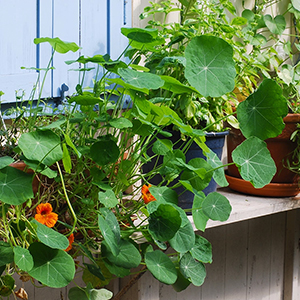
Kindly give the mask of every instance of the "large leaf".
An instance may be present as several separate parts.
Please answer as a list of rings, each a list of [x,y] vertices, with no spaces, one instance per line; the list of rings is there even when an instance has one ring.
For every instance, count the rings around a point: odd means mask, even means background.
[[[67,237],[51,228],[47,227],[47,226],[40,223],[35,220],[31,221],[37,225],[37,235],[40,241],[51,248],[64,250],[69,246],[69,242]]]
[[[5,241],[0,241],[0,266],[2,266],[13,262],[14,258],[14,253],[12,248],[9,243],[3,242]]]
[[[43,37],[41,38],[36,38],[34,39],[34,43],[37,44],[47,42],[52,46],[55,51],[63,54],[68,52],[70,51],[74,52],[78,51],[80,47],[75,43],[73,42],[65,42],[59,39],[58,37],[54,38]]]
[[[91,146],[90,151],[91,158],[98,164],[101,166],[103,166],[107,164],[116,162],[118,160],[120,153],[119,147],[117,145],[113,140],[102,140],[97,142],[96,142]]]
[[[23,203],[34,196],[32,188],[32,174],[28,174],[22,171],[12,167],[8,166],[0,170],[0,201],[9,204],[14,205],[18,205]]]
[[[212,36],[204,35],[193,38],[187,46],[185,51],[186,63],[185,76],[190,84],[195,88],[204,96],[218,97],[230,92],[234,89],[235,82],[234,81],[236,73],[235,68],[235,64],[233,58],[233,49],[227,42],[220,38]]]
[[[261,188],[267,184],[271,181],[276,172],[276,166],[272,158],[265,142],[261,140],[256,137],[250,137],[241,144],[232,152],[232,156],[233,162],[237,165],[241,175],[243,179],[249,181],[257,188]]]
[[[102,242],[101,247],[102,252],[105,257],[112,263],[120,267],[131,269],[130,268],[138,267],[141,261],[141,256],[138,250],[137,249],[130,241],[122,239],[119,244],[119,253],[118,255],[114,255],[110,250],[106,242]]]
[[[32,269],[27,273],[31,276],[42,283],[50,287],[57,288],[63,287],[69,284],[74,277],[75,273],[75,265],[72,257],[62,250],[57,249],[53,249],[41,243],[36,242],[30,245],[29,250],[32,256],[34,261],[34,265]]]
[[[151,186],[149,189],[149,190],[154,197],[158,202],[165,203],[171,203],[178,204],[178,195],[175,191],[170,188],[166,187],[167,186],[157,187]]]
[[[287,115],[288,111],[287,102],[283,96],[281,87],[274,81],[270,79],[266,79],[260,84],[259,88],[244,101],[239,104],[237,108],[237,117],[240,124],[240,128],[244,136],[247,138],[251,136],[255,136],[263,140],[278,136],[282,131],[284,127],[283,117]]]
[[[180,213],[172,205],[168,204],[160,204],[155,211],[150,214],[149,221],[149,232],[153,238],[161,242],[166,241],[172,238],[180,227],[181,225],[181,220]]]
[[[61,147],[61,141],[58,135],[56,135],[53,131],[49,130],[37,130],[37,131],[25,133],[21,135],[18,145],[27,159],[32,160],[38,161],[46,165],[50,166],[63,158],[63,153]]]
[[[1,169],[8,166],[14,162],[14,159],[11,157],[7,156],[3,156],[1,157],[0,158],[0,169]]]
[[[118,72],[119,74],[123,79],[126,83],[141,89],[145,88],[150,90],[151,89],[157,89],[163,86],[164,82],[159,76],[154,74],[150,73],[141,72],[130,69],[119,68]]]
[[[22,270],[26,272],[30,271],[33,267],[34,265],[33,258],[28,249],[20,247],[21,246],[17,246],[13,248],[14,254],[14,261],[17,266]]]
[[[183,275],[192,282],[195,286],[199,286],[202,285],[206,276],[206,270],[204,264],[195,260],[190,253],[186,253],[181,257],[180,264],[180,270]]]
[[[156,251],[151,251],[146,253],[145,255],[145,259],[146,265],[149,270],[155,278],[163,283],[168,284],[173,284],[176,282],[177,276],[177,272],[175,266],[168,256],[166,254],[159,250],[154,250]]]
[[[206,214],[210,219],[215,220],[222,221],[226,221],[229,217],[232,209],[230,204],[227,198],[221,194],[217,192],[211,192],[213,193],[209,193],[202,203],[202,207],[204,214]]]
[[[300,11],[300,2],[297,0],[291,0],[291,2],[293,6],[296,10]]]

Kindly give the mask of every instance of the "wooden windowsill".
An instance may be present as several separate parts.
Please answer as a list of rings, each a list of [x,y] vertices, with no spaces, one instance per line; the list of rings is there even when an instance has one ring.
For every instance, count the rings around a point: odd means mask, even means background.
[[[271,198],[259,196],[254,196],[246,195],[239,193],[235,192],[228,188],[221,188],[217,190],[222,194],[227,197],[230,202],[232,207],[232,211],[230,216],[228,220],[224,222],[216,221],[209,220],[206,228],[210,228],[214,227],[242,221],[268,215],[300,208],[300,193],[297,197],[277,198]],[[188,217],[193,225],[194,227],[192,216]]]

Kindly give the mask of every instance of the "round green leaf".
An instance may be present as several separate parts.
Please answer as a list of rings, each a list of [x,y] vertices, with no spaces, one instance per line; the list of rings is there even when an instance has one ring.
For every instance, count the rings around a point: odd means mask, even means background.
[[[257,188],[261,188],[267,184],[271,181],[276,172],[276,166],[272,158],[265,142],[255,137],[250,137],[237,147],[232,153],[232,157],[233,161],[238,167],[241,175],[243,179],[249,181]]]
[[[33,258],[30,253],[28,249],[23,248],[19,246],[17,246],[13,248],[14,256],[14,261],[17,266],[22,270],[26,272],[28,272],[32,269],[34,265]]]
[[[40,241],[44,244],[51,248],[64,250],[65,249],[69,246],[69,242],[66,236],[63,235],[51,228],[47,227],[47,226],[40,223],[35,220],[31,221],[37,225],[37,235]]]
[[[119,74],[123,79],[126,83],[138,88],[155,89],[157,89],[163,86],[164,82],[159,76],[151,73],[146,73],[133,70],[128,68],[124,69],[120,68],[118,71]]]
[[[102,203],[105,207],[109,208],[113,208],[114,207],[119,203],[117,198],[116,198],[115,194],[112,190],[108,190],[105,192],[99,192],[98,194],[98,198],[101,204]]]
[[[149,221],[149,232],[153,238],[161,242],[166,241],[172,238],[179,229],[181,225],[181,220],[180,213],[172,205],[166,204],[160,204],[155,211],[150,214]]]
[[[119,117],[121,118],[116,118],[109,121],[109,123],[112,127],[120,129],[128,128],[133,127],[133,125],[131,121],[125,118]]]
[[[107,164],[116,162],[118,160],[120,153],[120,151],[117,145],[114,141],[110,140],[103,140],[96,142],[91,146],[90,151],[91,158],[95,161],[98,165],[103,166]]]
[[[32,178],[33,180],[32,174],[28,174],[22,171],[12,167],[8,166],[0,170],[0,198],[2,202],[13,205],[18,205],[23,203],[27,200],[34,197],[32,186]]]
[[[38,161],[46,165],[50,166],[63,158],[63,153],[61,147],[61,141],[58,135],[51,130],[37,130],[37,131],[25,133],[21,135],[18,145],[27,159],[32,160]]]
[[[158,34],[158,30],[154,28],[128,28],[124,27],[122,28],[121,29],[121,33],[127,37],[127,38],[135,41],[141,43],[150,43],[154,41]]]
[[[291,0],[291,2],[293,6],[296,10],[300,11],[300,2],[297,0]]]
[[[158,187],[152,186],[149,189],[149,190],[154,197],[158,202],[178,204],[178,194],[173,190],[172,189],[165,186]]]
[[[203,35],[193,38],[187,46],[185,51],[186,63],[185,76],[189,83],[195,88],[204,96],[218,97],[230,92],[234,89],[235,81],[234,81],[236,73],[234,60],[233,59],[233,50],[230,44],[218,37]]]
[[[196,235],[196,240],[195,244],[191,250],[190,251],[190,252],[194,259],[195,259],[204,263],[212,263],[212,247],[210,242],[203,237],[199,235]]]
[[[39,242],[36,242],[30,245],[29,250],[33,258],[34,262],[34,267],[27,273],[31,276],[42,283],[50,287],[57,288],[65,287],[67,285],[73,280],[75,273],[75,265],[72,257],[62,250],[57,249],[53,249]]]
[[[90,300],[84,288],[77,287],[73,287],[69,290],[68,295],[68,299],[71,300]]]
[[[208,220],[209,220],[208,216],[204,214],[202,207],[202,204],[205,198],[205,197],[204,193],[201,193],[194,196],[192,211],[192,215],[195,227],[199,230],[203,231],[204,233],[206,226]]]
[[[225,221],[229,218],[232,208],[227,198],[217,192],[213,192],[209,194],[208,194],[206,198],[204,200],[202,204],[202,208],[204,213],[212,220]]]
[[[156,154],[160,155],[164,155],[168,153],[168,152],[172,150],[173,146],[172,141],[168,139],[157,139],[154,143],[152,147],[153,152]]]
[[[264,21],[270,32],[277,35],[281,35],[285,29],[286,27],[286,23],[285,19],[283,15],[278,15],[273,19],[271,15],[267,14],[268,15],[264,15]]]
[[[195,237],[194,230],[190,222],[186,222],[175,234],[173,238],[169,240],[171,247],[178,252],[183,253],[184,253],[190,250],[194,246],[195,242]]]
[[[244,136],[247,138],[251,136],[255,136],[263,140],[269,138],[278,136],[282,131],[285,126],[282,118],[288,114],[287,100],[283,96],[281,87],[274,81],[270,79],[266,79],[260,84],[259,88],[244,101],[239,104],[237,108],[237,117],[240,124],[240,128]]]
[[[160,250],[156,250],[152,252],[147,252],[145,255],[145,262],[147,267],[154,277],[161,282],[167,284],[173,284],[176,282],[177,278],[177,272],[175,266],[168,256]]]
[[[195,158],[190,160],[186,166],[188,170],[182,172],[181,177],[180,176],[181,181],[187,181],[191,186],[191,187],[197,191],[201,191],[206,187],[207,187],[209,183],[211,180],[213,174],[212,167],[202,158]],[[189,186],[185,185],[186,189]]]
[[[204,264],[195,260],[191,255],[190,253],[185,253],[182,257],[179,264],[181,273],[188,279],[196,286],[201,286],[204,282],[206,275],[206,270]]]
[[[117,255],[113,255],[113,254],[110,250],[110,249],[107,245],[106,241],[102,242],[101,249],[104,255],[110,262],[120,267],[126,268],[130,269],[139,266],[139,265],[141,261],[141,256],[138,250],[137,249],[130,241],[122,239],[119,244],[119,254]]]

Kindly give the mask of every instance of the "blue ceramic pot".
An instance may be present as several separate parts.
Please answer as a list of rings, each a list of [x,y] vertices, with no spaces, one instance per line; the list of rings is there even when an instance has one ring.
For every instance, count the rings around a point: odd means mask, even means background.
[[[229,131],[222,132],[214,132],[206,134],[206,145],[221,159],[222,154],[225,140],[225,136],[228,135]],[[185,190],[182,186],[174,190],[179,194],[178,200],[178,204],[181,208],[186,209],[191,209],[193,204],[194,195],[191,191]],[[193,142],[186,154],[186,158],[187,162],[194,158],[200,158],[207,159],[203,154],[202,149],[194,142]],[[171,140],[175,146],[173,148],[181,148],[184,142],[184,141],[175,143],[180,137],[180,132],[176,131],[172,131],[172,135]],[[217,185],[213,178],[209,184],[203,191],[206,195],[211,192],[216,191]],[[159,185],[162,179],[160,175],[156,175],[148,181],[154,185]],[[155,162],[149,162],[143,166],[143,172],[146,173],[151,170],[152,170]],[[152,157],[153,153],[150,149],[148,155]],[[162,158],[159,158],[158,164],[162,164]],[[174,179],[172,185],[176,184],[178,181]],[[160,138],[165,138],[164,136]]]

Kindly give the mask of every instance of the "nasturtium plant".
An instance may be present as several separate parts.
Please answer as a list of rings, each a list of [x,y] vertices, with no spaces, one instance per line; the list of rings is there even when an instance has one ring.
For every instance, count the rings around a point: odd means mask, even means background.
[[[33,268],[34,264],[33,258],[28,249],[20,247],[21,246],[17,246],[13,248],[14,256],[14,261],[17,266],[22,270],[26,272],[30,271]]]

